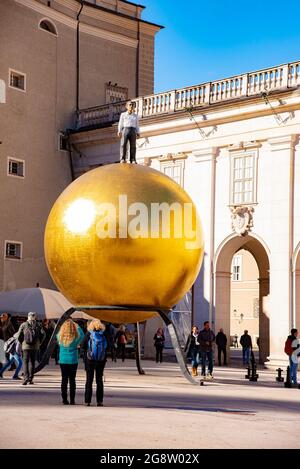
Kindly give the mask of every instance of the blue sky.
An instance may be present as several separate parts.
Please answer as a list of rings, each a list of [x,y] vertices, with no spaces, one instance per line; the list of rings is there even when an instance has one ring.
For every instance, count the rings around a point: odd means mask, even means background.
[[[162,91],[214,80],[279,64],[300,60],[300,0],[281,1],[275,0],[253,1],[189,0],[143,0],[138,2],[146,6],[143,15],[143,19],[164,25],[165,29],[158,33],[156,37],[155,80],[155,92]]]

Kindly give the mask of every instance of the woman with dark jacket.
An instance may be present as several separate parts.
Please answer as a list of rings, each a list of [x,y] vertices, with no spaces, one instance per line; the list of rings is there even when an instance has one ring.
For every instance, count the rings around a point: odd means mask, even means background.
[[[104,333],[105,327],[100,320],[94,318],[88,326],[88,330],[83,340],[81,345],[85,352],[85,366],[86,374],[85,397],[85,405],[90,406],[92,398],[94,374],[96,374],[96,396],[97,406],[103,406],[104,387],[103,386],[103,374],[106,361],[107,341]]]
[[[162,328],[159,328],[154,336],[153,341],[154,339],[154,345],[156,349],[156,363],[162,363],[162,354],[164,346],[165,340],[165,338],[164,333]]]
[[[194,325],[193,327],[186,346],[186,350],[188,350],[187,357],[191,357],[192,371],[192,376],[196,376],[198,375],[198,371],[197,371],[199,363],[200,363],[200,344],[198,340],[199,331],[198,327]]]

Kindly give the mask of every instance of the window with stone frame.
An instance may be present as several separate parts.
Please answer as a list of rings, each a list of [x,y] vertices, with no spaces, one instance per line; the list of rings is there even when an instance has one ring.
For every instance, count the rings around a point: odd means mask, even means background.
[[[239,205],[256,203],[256,170],[257,152],[244,152],[232,153],[231,158],[231,196],[230,205]]]
[[[240,255],[236,255],[233,257],[232,264],[232,270],[231,268],[232,274],[232,280],[235,281],[241,281],[242,279],[242,256]]]
[[[25,162],[26,161],[8,157],[8,163],[7,174],[10,176],[18,177],[20,178],[24,178],[25,176]]]
[[[9,72],[9,87],[12,88],[17,89],[21,91],[26,91],[26,75],[20,72],[10,69]]]
[[[57,31],[56,27],[54,23],[48,19],[44,19],[40,21],[39,25],[39,29],[41,29],[55,36],[57,36]]]
[[[165,174],[171,178],[179,185],[183,187],[184,165],[184,161],[182,160],[171,160],[169,161],[161,162],[161,171]]]
[[[5,258],[8,259],[21,259],[22,255],[22,243],[13,241],[5,241]]]

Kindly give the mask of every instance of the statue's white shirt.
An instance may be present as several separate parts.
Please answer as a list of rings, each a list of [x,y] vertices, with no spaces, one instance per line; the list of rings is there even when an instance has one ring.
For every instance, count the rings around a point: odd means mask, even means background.
[[[121,114],[118,126],[118,132],[123,132],[121,131],[125,128],[131,127],[135,128],[137,133],[141,132],[140,131],[139,127],[139,123],[137,114],[133,113],[130,114],[126,111]]]

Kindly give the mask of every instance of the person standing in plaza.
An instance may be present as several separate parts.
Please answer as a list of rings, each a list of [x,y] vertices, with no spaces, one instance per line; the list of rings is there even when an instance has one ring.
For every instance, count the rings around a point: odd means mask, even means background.
[[[245,330],[243,335],[242,335],[240,339],[240,343],[242,347],[242,351],[243,363],[244,366],[249,365],[250,355],[252,348],[252,341],[251,337],[248,333],[248,330]]]
[[[194,325],[192,328],[191,333],[189,336],[186,347],[187,353],[187,357],[191,357],[192,371],[192,376],[197,376],[198,374],[198,366],[200,362],[200,344],[198,340],[199,332],[199,331],[198,327]]]
[[[86,374],[85,397],[85,405],[90,406],[92,399],[94,374],[96,374],[96,396],[97,406],[103,406],[104,389],[103,382],[103,373],[106,362],[107,340],[104,331],[105,331],[105,327],[100,320],[96,319],[91,321],[88,327],[88,330],[81,345],[85,352],[85,366]]]
[[[45,319],[42,323],[42,327],[45,333],[45,337],[41,345],[39,352],[39,360],[40,362],[47,348],[53,333],[54,329],[53,325],[51,320]],[[48,362],[47,364],[49,364],[49,359]]]
[[[116,334],[115,340],[117,345],[117,356],[122,358],[123,363],[125,360],[125,350],[127,342],[127,338],[125,330],[125,325],[121,324]]]
[[[139,133],[140,133],[138,117],[134,111],[135,103],[130,101],[128,101],[126,105],[126,111],[121,114],[118,126],[118,136],[121,137],[120,154],[120,163],[126,163],[127,151],[127,146],[129,141],[130,147],[130,163],[136,163],[136,138],[139,137]]]
[[[226,359],[227,355],[226,352],[227,342],[227,338],[225,334],[224,335],[224,330],[221,328],[216,337],[216,342],[218,349],[218,365],[221,366],[221,356],[223,352],[224,362],[224,366],[228,365],[227,364],[227,360]]]
[[[36,313],[32,312],[29,312],[27,321],[21,325],[17,334],[17,338],[22,344],[23,358],[24,374],[24,378],[23,385],[34,384],[33,380],[34,376],[35,363],[40,346],[43,341],[45,336],[45,332],[38,324],[36,318]]]
[[[297,384],[297,375],[298,359],[298,355],[299,351],[297,352],[298,348],[299,350],[298,330],[292,327],[291,332],[291,333],[287,338],[284,349],[285,353],[289,356],[290,376],[290,378],[293,384]]]
[[[234,348],[238,348],[238,336],[236,333],[233,337],[233,344]]]
[[[76,385],[76,375],[77,371],[79,354],[78,353],[78,347],[80,343],[84,338],[84,334],[82,330],[75,322],[69,319],[63,323],[57,335],[57,340],[59,348],[59,362],[61,370],[62,381],[61,382],[61,389],[62,401],[64,405],[75,405]],[[70,394],[70,402],[68,399],[68,384],[69,382]]]
[[[165,341],[165,337],[164,332],[162,328],[158,328],[153,338],[154,342],[154,346],[156,350],[156,363],[162,363],[164,345]]]
[[[198,340],[200,344],[200,351],[201,355],[202,367],[201,376],[206,376],[206,362],[208,359],[208,377],[213,379],[213,343],[215,340],[215,336],[214,332],[210,329],[210,325],[209,321],[205,321],[203,330],[199,333]]]
[[[298,338],[297,339],[298,334],[298,330],[293,329],[294,333],[294,341],[293,339],[291,346],[292,344],[293,353],[292,353],[290,362],[291,366],[291,370],[290,375],[291,373],[291,379],[294,384],[297,385],[297,371],[299,358],[300,352],[300,342]]]
[[[112,361],[117,362],[116,358],[115,339],[115,329],[112,323],[107,323],[105,329],[105,334],[107,341],[107,347],[111,355],[111,357]]]

